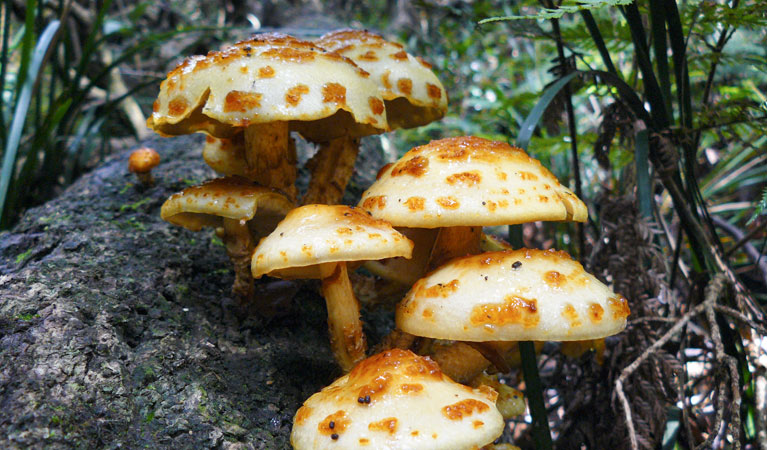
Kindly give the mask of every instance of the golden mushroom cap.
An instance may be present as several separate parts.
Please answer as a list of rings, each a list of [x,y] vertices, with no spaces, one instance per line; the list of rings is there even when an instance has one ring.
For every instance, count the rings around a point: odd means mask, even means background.
[[[376,83],[385,102],[388,122],[392,129],[417,127],[442,118],[447,110],[447,94],[442,84],[432,70],[432,66],[424,60],[413,56],[406,52],[401,44],[389,41],[378,35],[368,31],[347,29],[327,33],[314,42],[328,50],[334,51],[349,58],[371,75],[371,79]]]
[[[343,135],[360,136],[382,132],[388,129],[383,101],[369,75],[350,60],[335,53],[326,51],[313,43],[282,34],[260,34],[207,55],[190,57],[170,72],[162,83],[147,125],[162,135],[186,134],[199,131],[218,137],[230,137],[242,128],[252,124],[288,121],[293,129],[313,141],[326,141]]]
[[[253,255],[251,265],[254,277],[259,277],[265,274],[285,278],[322,278],[327,275],[322,272],[322,265],[328,263],[373,260],[401,256],[410,257],[413,246],[412,242],[394,229],[387,222],[374,219],[362,210],[342,205],[307,205],[292,210],[278,225],[270,235],[262,239]]]
[[[160,156],[156,150],[148,147],[142,147],[135,150],[129,156],[128,168],[131,173],[145,173],[149,172],[160,163]]]
[[[629,311],[627,300],[585,271],[580,264],[563,251],[528,249],[492,252],[453,259],[414,284],[397,309],[396,322],[399,329],[418,336],[465,341],[507,341],[511,340],[560,341],[595,339],[616,334],[625,328]]]
[[[315,449],[348,449],[367,448],[381,450],[408,449],[451,450],[476,449],[492,442],[503,432],[504,420],[495,405],[497,393],[486,385],[475,389],[456,383],[441,372],[437,364],[428,358],[418,356],[407,350],[393,349],[363,360],[349,373],[309,398],[296,413],[290,442],[296,450]]]
[[[552,173],[522,150],[504,143],[471,136],[464,136],[437,140],[411,150],[395,163],[381,169],[377,180],[362,196],[359,205],[374,216],[389,221],[393,226],[431,228],[457,226],[486,226],[516,224],[542,220],[553,221],[586,221],[588,213],[586,206],[571,190],[561,184]]]
[[[204,226],[216,227],[221,226],[223,218],[246,221],[250,221],[257,216],[259,224],[254,225],[255,229],[271,231],[279,220],[283,218],[294,206],[292,202],[276,190],[256,185],[243,177],[227,177],[211,180],[200,185],[187,188],[169,197],[161,207],[161,216],[164,221],[198,232]]]

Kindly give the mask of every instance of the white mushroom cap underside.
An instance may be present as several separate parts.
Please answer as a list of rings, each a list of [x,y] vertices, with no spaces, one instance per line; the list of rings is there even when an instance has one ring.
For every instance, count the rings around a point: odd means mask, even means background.
[[[470,341],[536,340],[562,341],[594,339],[614,335],[625,328],[629,309],[626,299],[606,286],[586,271],[565,252],[523,249],[514,251],[492,252],[454,259],[417,282],[398,306],[396,320],[398,328],[412,334],[434,338]]]
[[[291,277],[288,273],[280,273],[280,270],[296,267],[304,267],[333,262],[373,260],[399,256],[410,257],[414,244],[384,221],[374,219],[361,210],[342,205],[308,205],[292,210],[270,235],[261,240],[253,255],[251,266],[255,278],[265,274]]]
[[[369,74],[344,57],[321,49],[314,44],[284,35],[271,34],[258,36],[204,56],[189,57],[169,74],[163,82],[148,125],[162,134],[181,134],[202,131],[221,137],[231,136],[231,127],[242,127],[252,124],[279,121],[314,121],[332,116],[341,109],[350,113],[356,123],[363,124],[371,132],[387,130],[384,104],[375,84],[369,78]],[[352,128],[356,125],[346,124]]]
[[[402,45],[388,41],[373,33],[359,30],[341,30],[326,34],[316,41],[319,45],[328,50],[334,51],[353,60],[356,64],[371,74],[371,79],[377,83],[380,93],[387,102],[387,117],[393,128],[395,123],[402,127],[418,126],[443,117],[447,109],[447,95],[443,86],[431,69],[431,65],[422,59],[414,57],[405,51]],[[388,101],[398,98],[406,99],[410,104],[429,110],[420,112],[410,109],[400,110],[412,114],[427,116],[422,119],[413,117],[396,117],[400,111],[395,105],[392,109]]]
[[[293,208],[293,203],[281,194],[271,189],[255,185],[247,179],[236,177],[227,177],[212,180],[197,186],[193,186],[173,195],[166,200],[161,209],[162,220],[196,231],[205,226],[220,226],[222,218],[248,221],[254,218],[256,214],[267,217],[284,216]]]
[[[360,206],[372,213],[374,217],[386,220],[397,226],[430,228],[452,226],[486,226],[523,223],[535,221],[586,221],[588,213],[585,204],[569,189],[561,184],[539,161],[529,156],[522,150],[504,143],[469,136],[438,140],[410,150],[398,162],[382,169],[377,180],[362,196]]]
[[[441,373],[436,363],[405,350],[395,349],[373,356],[361,362],[348,374],[308,399],[295,415],[291,441],[296,450],[317,449],[354,449],[365,448],[380,450],[404,450],[475,449],[490,443],[503,432],[504,422],[495,405],[497,393],[486,385],[475,389],[456,383]]]

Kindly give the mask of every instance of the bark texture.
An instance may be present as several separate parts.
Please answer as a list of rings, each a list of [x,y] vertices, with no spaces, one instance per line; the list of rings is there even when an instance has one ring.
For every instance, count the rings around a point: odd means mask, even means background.
[[[142,188],[127,169],[128,152],[117,155],[67,189],[59,198],[27,212],[18,225],[0,236],[0,448],[288,448],[292,416],[304,400],[341,374],[329,349],[324,304],[315,286],[270,280],[256,284],[256,296],[265,296],[274,317],[268,320],[252,314],[245,320],[238,320],[230,290],[234,276],[223,244],[212,231],[192,232],[161,221],[159,210],[168,195],[213,177],[200,155],[202,142],[199,136],[146,141],[160,153],[163,162],[153,172],[156,182],[153,187]],[[379,315],[370,320],[390,327],[390,320]]]

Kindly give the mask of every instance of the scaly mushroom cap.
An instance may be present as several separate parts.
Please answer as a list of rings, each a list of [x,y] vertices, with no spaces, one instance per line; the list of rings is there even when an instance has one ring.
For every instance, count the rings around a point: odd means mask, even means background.
[[[178,135],[201,131],[216,137],[230,137],[240,129],[251,124],[289,121],[292,129],[312,141],[326,141],[342,135],[362,136],[386,131],[387,125],[383,101],[369,75],[345,57],[323,50],[313,43],[282,34],[263,34],[206,55],[190,57],[169,73],[162,84],[147,125],[162,135]]]
[[[378,84],[379,90],[385,101],[388,122],[392,129],[417,127],[442,118],[447,110],[447,95],[443,86],[431,69],[431,65],[421,58],[417,58],[407,53],[401,44],[388,41],[376,34],[360,30],[338,30],[324,35],[316,40],[317,44],[328,50],[334,51],[353,60],[360,67],[371,74],[371,79]]]
[[[594,339],[616,334],[625,328],[629,309],[627,301],[584,270],[582,266],[563,251],[520,249],[521,250],[492,252],[453,259],[417,282],[398,306],[396,317],[397,327],[406,332],[426,337],[467,341],[504,341],[508,340],[559,341]]]
[[[228,177],[211,180],[197,186],[190,187],[169,197],[161,208],[161,219],[196,232],[205,226],[217,227],[222,225],[222,218],[250,221],[258,212],[260,228],[269,230],[294,207],[293,203],[275,190],[255,185],[248,180],[240,177]]]
[[[401,256],[410,257],[413,247],[413,243],[382,220],[374,219],[359,209],[341,205],[307,205],[292,210],[278,225],[270,235],[261,240],[252,257],[252,270],[254,278],[266,274],[283,278],[323,278],[331,274],[322,272],[335,265],[330,263],[372,260]]]
[[[523,150],[504,143],[470,136],[438,140],[410,150],[397,162],[382,169],[376,181],[362,196],[359,206],[371,212],[374,217],[386,220],[396,226],[429,228],[459,226],[487,226],[524,223],[535,221],[587,221],[587,207],[574,193],[564,186],[537,160],[527,155]]]
[[[486,385],[475,389],[456,383],[443,374],[435,362],[405,350],[393,349],[368,358],[359,363],[352,371],[321,391],[310,397],[296,413],[290,442],[296,450],[313,449],[350,449],[365,448],[386,450],[403,449],[411,450],[426,449],[475,449],[490,443],[503,432],[504,422],[495,405],[497,393]]]

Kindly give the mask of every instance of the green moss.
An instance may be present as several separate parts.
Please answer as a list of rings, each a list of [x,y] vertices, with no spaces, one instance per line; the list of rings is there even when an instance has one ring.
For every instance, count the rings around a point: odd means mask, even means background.
[[[33,249],[31,248],[26,251],[18,255],[17,255],[15,260],[16,264],[19,264],[28,258],[32,253]]]
[[[132,183],[126,183],[126,184],[119,192],[119,194],[123,194],[133,187],[135,185]]]
[[[120,212],[124,212],[130,209],[131,210],[135,211],[142,206],[150,202],[152,198],[145,198],[143,199],[138,201],[131,204],[122,205],[120,208]]]
[[[225,245],[219,237],[215,235],[213,235],[211,239],[212,244],[217,246],[224,247],[225,247]]]
[[[17,321],[18,320],[25,321],[30,321],[32,320],[40,317],[39,314],[27,313],[23,314],[20,314],[16,316]]]

